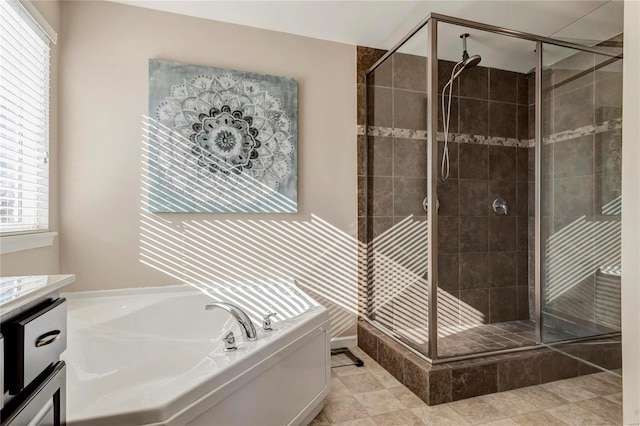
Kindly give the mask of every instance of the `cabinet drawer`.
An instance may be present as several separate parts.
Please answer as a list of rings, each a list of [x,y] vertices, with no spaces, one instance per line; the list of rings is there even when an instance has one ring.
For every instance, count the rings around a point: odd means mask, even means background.
[[[67,316],[66,301],[63,297],[42,308],[8,324],[6,331],[7,347],[12,349],[6,355],[5,377],[6,385],[10,393],[15,394],[28,384],[50,365],[58,361],[61,353],[66,349],[67,339]]]

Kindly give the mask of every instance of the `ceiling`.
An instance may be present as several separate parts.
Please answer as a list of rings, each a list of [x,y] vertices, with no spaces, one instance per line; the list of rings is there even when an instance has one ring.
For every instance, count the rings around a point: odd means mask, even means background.
[[[429,13],[434,12],[539,35],[550,36],[593,46],[622,32],[623,0],[577,0],[573,1],[555,0],[516,0],[504,1],[482,0],[440,1],[269,1],[113,0],[121,3],[192,16],[288,33],[348,44],[390,49]],[[441,59],[458,60],[461,55],[461,42],[459,36],[462,32],[471,33],[467,48],[470,54],[480,54],[483,58],[482,65],[522,72],[526,72],[534,66],[533,42],[466,29],[449,25],[442,25],[439,34],[438,52]],[[408,53],[426,55],[426,35],[419,34],[401,49]],[[545,63],[549,64],[571,53],[564,49],[549,48]]]

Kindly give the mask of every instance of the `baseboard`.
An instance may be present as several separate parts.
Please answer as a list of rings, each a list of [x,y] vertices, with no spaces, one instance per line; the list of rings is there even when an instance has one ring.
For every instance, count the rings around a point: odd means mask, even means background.
[[[349,348],[357,346],[357,336],[353,335],[355,336],[337,337],[331,339],[331,349],[345,348]]]

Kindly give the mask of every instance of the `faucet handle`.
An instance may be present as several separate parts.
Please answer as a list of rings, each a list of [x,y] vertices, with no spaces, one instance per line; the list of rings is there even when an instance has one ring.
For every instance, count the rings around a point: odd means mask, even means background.
[[[235,343],[235,338],[233,332],[229,332],[222,340],[224,343],[224,351],[227,352],[234,351],[238,348],[237,347]]]
[[[262,326],[262,330],[266,332],[270,332],[273,331],[271,319],[270,317],[278,314],[274,312],[274,313],[267,314],[263,316]]]

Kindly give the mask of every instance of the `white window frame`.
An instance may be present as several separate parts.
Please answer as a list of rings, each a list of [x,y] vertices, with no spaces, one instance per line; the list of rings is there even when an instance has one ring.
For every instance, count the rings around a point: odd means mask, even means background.
[[[3,254],[49,246],[51,246],[57,233],[49,231],[50,205],[50,200],[47,208],[45,221],[46,225],[36,229],[29,229],[5,231],[5,230],[0,231],[0,254]],[[12,2],[9,6],[15,9],[27,25],[42,38],[49,48],[49,41],[55,44],[57,41],[57,34],[31,2],[27,0],[8,0]],[[42,146],[48,158],[49,142],[49,106],[50,86],[48,83],[45,90],[49,91],[45,94],[46,112],[44,120],[45,134],[44,146]],[[46,168],[47,192],[50,187],[50,183],[47,164]],[[48,63],[46,66],[50,67],[51,63],[49,54],[47,56]]]

